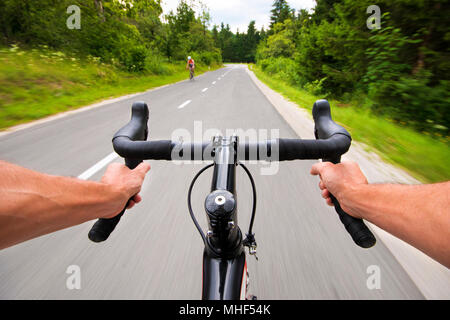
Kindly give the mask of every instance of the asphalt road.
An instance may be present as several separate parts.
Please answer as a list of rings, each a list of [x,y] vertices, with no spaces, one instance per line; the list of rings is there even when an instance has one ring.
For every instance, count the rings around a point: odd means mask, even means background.
[[[91,243],[86,236],[92,222],[61,231],[0,251],[0,299],[197,299],[201,298],[202,242],[187,212],[186,197],[190,181],[202,165],[150,161],[152,168],[142,190],[143,202],[127,213],[107,242],[100,244]],[[261,168],[267,168],[267,164],[249,164],[257,185],[258,199],[257,213],[254,229],[258,246],[258,261],[249,256],[250,290],[261,299],[423,299],[422,294],[381,241],[373,249],[365,250],[354,245],[332,209],[326,206],[320,195],[317,178],[308,174],[313,161],[295,161],[281,164],[276,175],[260,175]],[[150,106],[150,139],[168,139],[182,128],[194,135],[194,122],[201,126],[206,138],[215,134],[210,129],[216,129],[225,134],[227,129],[245,129],[264,134],[264,130],[277,129],[280,137],[291,138],[298,137],[255,85],[242,67],[232,66],[202,75],[191,82],[185,81],[127,99],[37,125],[0,137],[0,158],[33,169],[52,174],[78,176],[113,152],[111,142],[112,135],[129,120],[132,101],[145,100]],[[240,227],[246,232],[251,211],[251,187],[244,173],[239,171],[237,181]],[[193,195],[194,210],[205,226],[203,203],[210,187],[211,170],[200,178]],[[80,267],[81,289],[68,290],[66,283],[70,275],[66,271],[72,264]],[[381,288],[370,290],[367,286],[369,266],[379,267]],[[97,181],[104,171],[104,167],[89,178]]]

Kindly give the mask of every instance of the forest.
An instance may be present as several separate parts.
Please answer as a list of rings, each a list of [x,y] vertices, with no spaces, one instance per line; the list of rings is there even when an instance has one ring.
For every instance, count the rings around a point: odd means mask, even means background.
[[[355,101],[362,108],[369,108],[373,113],[390,119],[394,122],[437,137],[448,137],[450,124],[450,29],[448,25],[450,2],[440,0],[423,0],[377,1],[381,14],[381,28],[368,29],[367,22],[370,15],[365,11],[374,1],[330,0],[317,0],[313,12],[292,9],[286,0],[275,0],[271,14],[271,22],[267,29],[255,30],[254,21],[250,22],[247,33],[231,33],[228,26],[212,29],[216,47],[220,47],[224,61],[255,62],[265,73],[322,97],[339,99],[344,102]]]

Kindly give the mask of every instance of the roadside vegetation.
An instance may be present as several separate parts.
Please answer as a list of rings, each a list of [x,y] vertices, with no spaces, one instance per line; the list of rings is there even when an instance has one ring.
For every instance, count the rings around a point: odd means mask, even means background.
[[[315,100],[325,98],[331,102],[335,119],[348,128],[355,140],[363,142],[387,160],[404,168],[421,181],[434,182],[450,179],[450,77],[450,30],[445,18],[450,8],[448,2],[440,0],[424,1],[419,0],[389,1],[380,0],[376,3],[380,9],[380,20],[370,20],[366,9],[374,3],[368,0],[318,0],[312,13],[305,10],[296,11],[291,8],[286,0],[275,0],[271,14],[271,24],[267,30],[256,31],[257,45],[245,54],[245,49],[255,29],[250,23],[247,34],[237,33],[230,36],[227,28],[222,25],[218,33],[217,47],[224,43],[223,53],[235,48],[236,53],[244,52],[240,57],[224,56],[224,61],[243,61],[256,63],[253,69],[258,77],[272,88],[300,106],[310,109]]]
[[[285,0],[276,0],[272,12],[272,25],[265,38],[258,45],[255,61],[265,73],[277,76],[294,87],[301,88],[319,96],[342,101],[346,103],[357,102],[358,107],[370,110],[375,115],[389,119],[401,126],[411,128],[425,135],[432,135],[438,138],[448,137],[450,133],[450,29],[444,19],[450,9],[448,1],[437,0],[377,1],[381,16],[378,20],[366,12],[373,2],[369,0],[354,1],[350,0],[317,0],[317,5],[312,13],[305,10],[293,11]]]
[[[0,130],[11,126],[84,105],[103,99],[141,91],[188,78],[188,73],[185,69],[187,56],[192,56],[196,62],[196,75],[222,66],[222,57],[219,49],[215,47],[209,25],[209,15],[206,7],[189,5],[181,0],[176,10],[163,17],[160,2],[155,0],[40,0],[6,0],[0,2],[0,84]],[[68,8],[75,5],[80,9],[78,30],[76,23],[75,11],[67,13]],[[68,27],[72,22],[73,28]]]
[[[362,142],[368,146],[370,151],[376,152],[381,158],[401,167],[422,182],[436,182],[449,180],[450,174],[450,167],[449,163],[450,153],[448,138],[439,138],[418,132],[408,127],[400,126],[388,118],[384,118],[375,115],[368,109],[360,108],[358,104],[345,102],[334,99],[329,99],[331,106],[333,119],[342,125],[351,133],[353,140]],[[300,107],[312,111],[313,102],[324,97],[315,95],[305,89],[299,88],[285,81],[278,76],[269,75],[257,66],[250,64],[250,68],[260,80],[289,100],[295,103]]]
[[[152,88],[187,79],[188,75],[184,62],[172,63],[163,60],[159,62],[158,70],[142,72],[128,72],[119,66],[102,62],[99,58],[90,56],[81,58],[77,56],[43,47],[29,50],[22,50],[16,46],[0,49],[0,130],[22,123],[38,119],[54,114],[90,104],[94,102],[127,94],[145,91]],[[196,66],[196,75],[218,68],[219,64],[206,65],[201,63]]]

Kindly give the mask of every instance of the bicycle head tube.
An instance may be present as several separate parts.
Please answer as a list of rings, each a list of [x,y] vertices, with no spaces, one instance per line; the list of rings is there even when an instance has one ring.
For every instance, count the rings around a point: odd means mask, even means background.
[[[235,184],[237,160],[236,159],[236,153],[238,142],[237,136],[229,139],[220,137],[215,137],[213,141],[214,151],[214,169],[211,193],[205,198],[205,209],[207,216],[209,229],[207,233],[206,251],[210,256],[225,258],[232,258],[237,256],[243,251],[242,238],[242,234],[237,224],[237,206],[235,196]]]

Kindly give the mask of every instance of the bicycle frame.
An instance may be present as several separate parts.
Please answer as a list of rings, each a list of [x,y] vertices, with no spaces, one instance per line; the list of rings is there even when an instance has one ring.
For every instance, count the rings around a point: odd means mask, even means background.
[[[208,221],[208,229],[203,257],[203,275],[202,298],[208,300],[230,300],[245,299],[247,275],[246,260],[242,234],[237,224],[237,212],[235,182],[237,161],[236,154],[238,142],[236,136],[229,139],[214,137],[213,144],[215,149],[214,168],[211,190],[205,201],[205,209]]]
[[[256,194],[254,182],[248,169],[238,161],[255,160],[288,161],[294,160],[317,159],[339,163],[342,154],[348,151],[351,141],[351,136],[347,131],[332,120],[329,103],[325,100],[317,100],[313,107],[316,140],[300,139],[279,139],[239,144],[237,137],[227,138],[215,137],[213,142],[189,143],[167,140],[147,141],[148,131],[149,110],[145,102],[135,102],[132,107],[132,114],[130,122],[119,130],[114,136],[113,141],[114,150],[125,159],[125,164],[132,170],[145,159],[173,161],[182,159],[191,160],[211,160],[215,162],[201,170],[193,180],[188,192],[188,205],[191,216],[204,241],[202,299],[221,300],[245,299],[247,280],[246,260],[244,247],[248,246],[250,255],[256,254],[256,242],[251,231],[256,207]],[[254,203],[249,231],[244,240],[241,231],[237,225],[236,184],[236,165],[241,165],[247,173],[252,184]],[[209,231],[204,235],[193,214],[190,199],[190,193],[197,177],[206,169],[214,165],[214,169],[211,190],[205,201],[205,210],[207,215]],[[361,219],[350,216],[342,209],[338,201],[330,195],[340,220],[356,244],[363,248],[369,248],[376,244],[376,239]],[[89,239],[95,242],[102,242],[108,239],[126,210],[126,206],[119,214],[112,218],[99,218],[88,233]],[[203,152],[195,154],[197,149]]]

